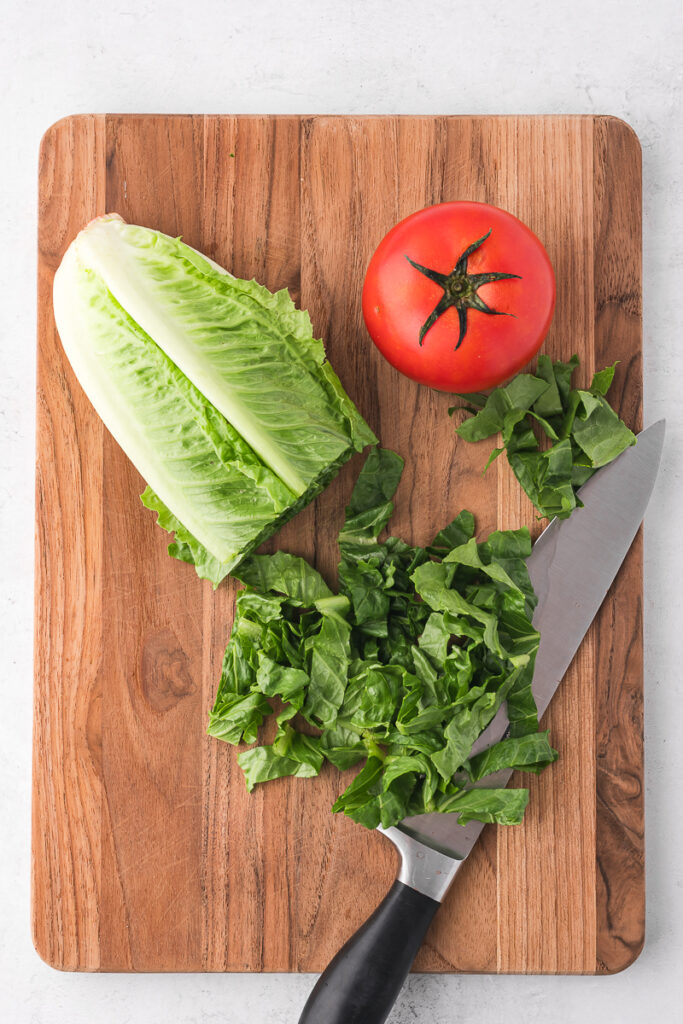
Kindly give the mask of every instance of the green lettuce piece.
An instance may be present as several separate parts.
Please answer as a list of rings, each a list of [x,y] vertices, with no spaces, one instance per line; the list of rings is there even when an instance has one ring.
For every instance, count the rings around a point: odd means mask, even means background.
[[[365,633],[384,637],[388,636],[388,620],[390,608],[390,590],[380,568],[372,563],[362,562],[345,562],[339,567],[340,587],[351,603],[355,625],[362,626]]]
[[[504,451],[520,484],[542,516],[566,518],[581,504],[576,492],[596,470],[610,462],[636,441],[635,436],[612,409],[605,397],[613,380],[616,364],[595,373],[589,390],[571,389],[571,378],[580,361],[575,355],[567,364],[542,355],[538,359],[536,375],[520,374],[504,387],[496,389],[487,396],[479,394],[461,396],[468,403],[465,407],[472,415],[455,430],[458,435],[468,441],[480,441],[500,432],[503,445],[492,452],[485,468]],[[541,446],[534,431],[534,425],[551,441],[549,445]]]
[[[390,449],[373,448],[366,459],[355,485],[346,513],[345,523],[339,536],[339,544],[371,542],[377,538],[387,524],[393,512],[393,498],[402,474],[404,464],[403,459]]]
[[[343,726],[336,725],[329,729],[325,730],[321,737],[321,749],[326,759],[330,761],[335,767],[342,771],[352,767],[367,756],[368,749],[362,739],[360,733]]]
[[[432,755],[432,762],[443,779],[448,782],[468,759],[473,743],[493,718],[505,697],[506,688],[495,691],[485,692],[471,705],[464,704],[456,708],[444,731],[445,745]]]
[[[408,815],[432,812],[455,813],[462,824],[472,819],[510,824],[520,821],[527,799],[527,791],[480,788],[477,784],[504,766],[536,771],[556,759],[545,732],[540,734],[531,683],[539,636],[531,623],[536,601],[525,562],[532,549],[528,530],[496,531],[479,544],[474,538],[474,518],[463,511],[424,549],[393,538],[379,539],[390,516],[403,462],[395,453],[376,449],[368,457],[354,489],[339,538],[340,559],[338,595],[306,561],[288,554],[252,555],[236,571],[247,587],[237,597],[235,618],[208,732],[231,743],[252,742],[272,700],[279,728],[272,746],[257,746],[238,755],[248,786],[286,775],[315,775],[324,759],[341,772],[360,764],[360,771],[332,808],[366,827],[391,826]],[[511,725],[508,738],[472,758],[471,748],[505,700]],[[312,725],[318,734],[312,738],[305,729]]]
[[[285,597],[292,603],[299,605],[313,605],[316,601],[334,596],[320,574],[301,557],[279,551],[272,555],[256,555],[247,560],[236,574],[241,581],[261,592],[274,592]]]
[[[424,651],[438,667],[444,667],[452,634],[450,629],[446,624],[445,617],[442,613],[432,612],[426,622],[423,631],[418,640],[420,649]]]
[[[440,557],[448,553],[454,548],[464,544],[474,536],[474,518],[471,512],[464,510],[445,528],[438,533],[428,549],[430,554]]]
[[[613,381],[617,365],[616,361],[614,364],[594,373],[593,379],[590,388],[591,393],[604,396],[606,395]]]
[[[371,755],[367,759],[366,763],[352,782],[347,788],[337,799],[332,807],[333,813],[342,811],[359,823],[369,828],[376,828],[381,822],[380,798],[382,789],[383,758]]]
[[[580,402],[571,427],[571,436],[588,460],[587,464],[594,469],[608,464],[630,445],[635,443],[635,437],[605,400],[601,393],[595,394],[591,392],[579,391]]]
[[[309,778],[319,775],[322,758],[314,746],[315,742],[312,738],[298,734],[298,743],[295,747],[291,743],[286,748],[288,753],[278,753],[275,744],[268,746],[253,747],[239,754],[237,760],[244,773],[248,791],[252,791],[257,783],[269,781],[286,776],[293,776],[301,778]]]
[[[466,790],[461,790],[451,795],[444,795],[438,802],[435,809],[443,813],[458,813],[458,824],[465,826],[471,820],[508,825],[516,825],[521,823],[529,798],[528,789],[488,789],[483,787]]]
[[[466,769],[472,782],[476,782],[488,775],[506,769],[522,770],[538,773],[546,766],[556,761],[559,753],[550,746],[548,731],[529,734],[518,738],[504,739],[467,761]]]
[[[334,725],[338,711],[343,701],[348,677],[348,669],[350,658],[350,625],[338,617],[323,616],[319,632],[312,638],[309,646],[310,656],[310,684],[307,690],[305,712],[307,718],[325,729]]]
[[[290,667],[285,667],[275,662],[267,655],[262,650],[259,654],[259,665],[255,682],[260,692],[269,697],[279,696],[285,701],[300,707],[303,701],[304,693],[310,681],[308,673],[301,669]]]
[[[244,694],[222,695],[222,699],[216,703],[210,715],[208,732],[215,737],[234,744],[241,742],[255,742],[260,727],[264,719],[271,711],[270,705],[263,695],[257,692],[251,692]]]
[[[123,221],[114,215],[93,220],[70,245],[54,280],[54,313],[64,348],[81,384],[108,428],[148,482],[142,503],[156,512],[159,525],[176,535],[169,553],[196,566],[197,572],[217,585],[241,560],[316,496],[354,452],[377,442],[326,361],[322,343],[313,338],[309,315],[295,307],[285,289],[273,294],[255,282],[238,280],[179,240]]]

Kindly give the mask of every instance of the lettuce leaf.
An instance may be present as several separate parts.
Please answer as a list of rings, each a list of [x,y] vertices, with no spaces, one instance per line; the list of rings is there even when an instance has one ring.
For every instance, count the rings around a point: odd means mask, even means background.
[[[520,484],[542,516],[567,518],[580,503],[576,491],[597,469],[609,463],[628,447],[636,443],[635,436],[612,409],[605,397],[613,380],[616,364],[595,373],[590,388],[585,390],[571,388],[571,377],[580,363],[576,355],[567,363],[551,361],[547,355],[540,355],[535,376],[521,373],[508,384],[486,395],[478,394],[460,396],[469,404],[465,407],[472,415],[455,430],[458,435],[468,441],[480,441],[500,432],[504,445],[493,450],[485,468],[504,451]],[[542,447],[534,431],[534,426],[552,442]]]
[[[505,738],[469,760],[466,765],[466,770],[472,782],[478,782],[486,776],[507,768],[538,773],[547,765],[556,761],[559,753],[550,746],[548,731],[531,733],[518,738]]]
[[[237,572],[247,588],[238,595],[235,619],[208,733],[232,743],[255,742],[266,704],[275,698],[284,704],[275,741],[269,746],[256,746],[238,755],[249,787],[285,775],[314,776],[325,759],[341,772],[362,763],[361,770],[332,807],[367,827],[394,825],[407,815],[436,811],[456,814],[460,824],[473,819],[510,824],[520,821],[528,798],[525,790],[480,789],[479,781],[507,766],[538,772],[557,757],[545,733],[539,733],[531,682],[539,637],[531,622],[536,600],[525,564],[532,547],[528,530],[496,531],[480,544],[474,538],[474,518],[463,511],[424,550],[395,538],[378,539],[392,512],[403,463],[394,452],[375,448],[368,456],[356,483],[339,537],[339,594],[334,595],[320,575],[303,560],[283,553],[246,558]],[[509,737],[472,758],[471,747],[505,700],[511,724]]]

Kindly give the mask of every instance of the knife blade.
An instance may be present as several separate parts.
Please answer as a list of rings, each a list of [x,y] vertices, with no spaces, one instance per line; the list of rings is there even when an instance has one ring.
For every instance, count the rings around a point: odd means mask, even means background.
[[[578,492],[584,506],[566,520],[553,520],[536,541],[527,563],[532,583],[539,599],[533,622],[541,636],[532,686],[539,714],[544,713],[605,597],[633,541],[645,513],[657,475],[665,433],[663,419],[638,434],[637,443],[591,477]],[[470,854],[484,826],[478,821],[459,826],[456,814],[433,814],[405,818],[398,826],[380,830],[399,849],[401,864],[397,880],[382,904],[360,930],[343,947],[320,978],[304,1008],[299,1024],[384,1024],[429,925],[465,858]],[[504,737],[508,726],[504,705],[471,749],[476,754]],[[505,786],[513,771],[505,770],[482,780],[481,786]]]
[[[538,538],[527,561],[530,578],[539,600],[532,623],[541,635],[532,685],[540,719],[558,687],[616,575],[642,521],[657,474],[665,432],[663,419],[640,433],[637,444],[590,478],[578,493],[585,506],[566,520],[553,520]],[[451,815],[431,814],[406,819],[395,829],[461,861],[468,855],[484,826],[476,821],[462,828]],[[508,725],[504,705],[472,747],[473,756],[504,737]],[[504,786],[513,772],[506,770],[481,780],[484,787]],[[406,845],[392,828],[383,832],[397,844]],[[441,884],[427,894],[441,900]],[[447,889],[449,883],[440,876]]]

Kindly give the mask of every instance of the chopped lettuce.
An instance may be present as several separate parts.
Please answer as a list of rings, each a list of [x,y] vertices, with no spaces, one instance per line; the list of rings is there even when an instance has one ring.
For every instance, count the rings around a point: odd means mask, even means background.
[[[464,511],[425,548],[409,546],[398,538],[377,539],[390,518],[403,463],[394,452],[375,448],[370,452],[354,489],[340,536],[339,594],[334,595],[320,575],[302,559],[283,553],[248,557],[235,572],[246,585],[237,597],[235,618],[208,733],[232,743],[257,743],[259,727],[276,702],[278,729],[273,745],[257,745],[238,754],[248,787],[282,776],[316,776],[325,760],[342,771],[363,763],[357,775],[332,807],[368,827],[393,825],[406,816],[432,811],[455,813],[461,825],[472,819],[509,824],[520,822],[528,799],[527,790],[479,787],[481,780],[505,767],[537,772],[558,756],[540,731],[530,683],[540,636],[530,623],[536,601],[525,564],[531,548],[528,530],[494,532],[483,544],[474,539],[474,518]],[[512,725],[507,738],[473,757],[471,747],[505,700]]]
[[[612,409],[605,397],[614,377],[616,364],[595,373],[590,388],[585,390],[571,388],[571,378],[580,361],[575,354],[568,363],[552,362],[548,356],[540,355],[536,375],[519,374],[507,385],[488,394],[461,395],[468,403],[467,409],[472,415],[455,430],[458,435],[468,441],[479,441],[498,433],[502,435],[502,446],[493,450],[485,468],[505,450],[510,465],[522,487],[542,516],[566,518],[582,504],[577,495],[578,488],[599,468],[609,463],[628,447],[636,443],[635,436]],[[548,446],[541,447],[533,427],[551,441]]]
[[[194,564],[199,574],[218,584],[246,555],[321,492],[351,454],[376,441],[326,360],[322,342],[314,340],[309,315],[295,307],[286,289],[273,294],[256,282],[238,280],[182,242],[112,215],[89,223],[70,246],[54,279],[55,318],[64,347],[80,382],[104,422],[147,482],[142,502],[157,513],[157,523],[176,536],[168,551],[175,557]]]

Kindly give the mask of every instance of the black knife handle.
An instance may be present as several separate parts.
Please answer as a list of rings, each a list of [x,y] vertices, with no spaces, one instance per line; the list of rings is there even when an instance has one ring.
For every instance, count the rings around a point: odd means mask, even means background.
[[[340,950],[320,977],[306,1003],[299,1024],[384,1024],[403,984],[431,921],[441,904],[397,880],[374,913]]]

